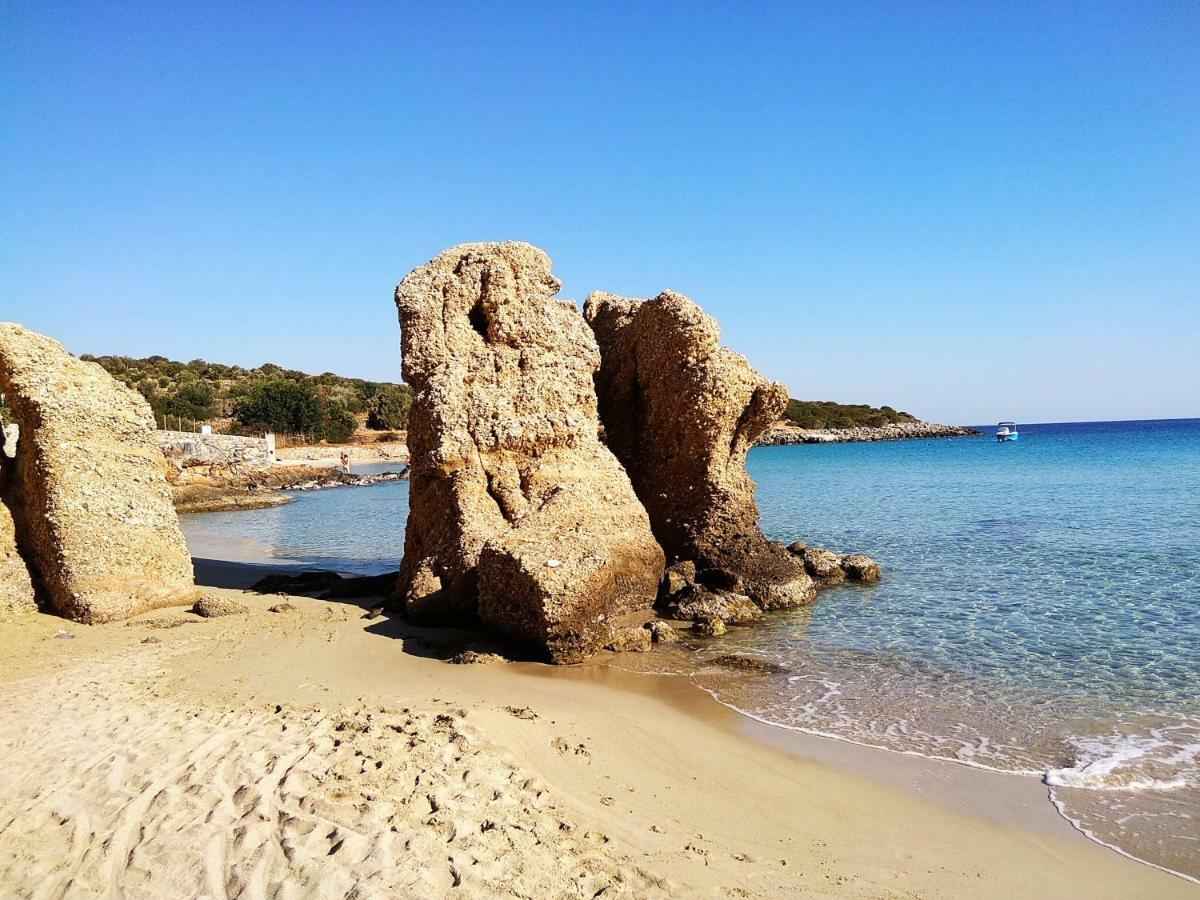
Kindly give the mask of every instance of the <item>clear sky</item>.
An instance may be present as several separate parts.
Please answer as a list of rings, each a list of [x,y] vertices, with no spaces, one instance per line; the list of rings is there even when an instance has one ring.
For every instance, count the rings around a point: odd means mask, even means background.
[[[801,398],[889,404],[935,420],[969,423],[1200,416],[1200,3],[781,3],[35,3],[11,0],[0,7],[0,316],[55,336],[76,352],[171,356],[398,380],[400,343],[391,290],[410,269],[460,241],[525,239],[549,251],[568,298],[597,289],[648,297],[667,287],[687,293],[721,321],[726,342]]]

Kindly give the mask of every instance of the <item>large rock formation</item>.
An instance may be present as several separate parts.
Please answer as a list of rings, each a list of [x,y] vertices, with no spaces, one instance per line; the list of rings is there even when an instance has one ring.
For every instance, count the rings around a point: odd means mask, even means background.
[[[399,589],[410,619],[432,623],[464,623],[478,619],[541,650],[557,662],[575,662],[607,644],[621,614],[650,608],[665,564],[646,515],[619,463],[599,440],[593,376],[601,361],[595,340],[574,304],[553,299],[560,287],[545,253],[529,244],[510,242],[460,245],[413,271],[395,290],[402,330],[403,375],[414,391],[408,434],[411,462],[410,508]]]
[[[768,541],[760,531],[753,483],[745,469],[746,454],[760,434],[779,418],[787,404],[787,389],[760,376],[742,356],[720,346],[718,324],[687,297],[669,290],[650,300],[638,301],[601,292],[589,294],[583,313],[597,336],[603,361],[595,381],[607,443],[626,469],[670,563],[690,559],[701,569],[721,569],[737,577],[737,588],[767,610],[811,601],[816,590],[803,565],[779,545]]]
[[[192,565],[167,488],[162,454],[154,440],[152,415],[144,399],[115,381],[96,364],[81,362],[55,341],[11,323],[0,323],[0,389],[20,426],[20,437],[4,498],[14,517],[18,542],[43,589],[49,610],[88,624],[123,618],[153,607],[191,601]]]
[[[0,422],[0,621],[5,621],[37,610],[33,584],[25,562],[18,551],[15,525],[11,512],[4,500],[5,485],[14,464],[16,445],[19,430],[15,423]]]

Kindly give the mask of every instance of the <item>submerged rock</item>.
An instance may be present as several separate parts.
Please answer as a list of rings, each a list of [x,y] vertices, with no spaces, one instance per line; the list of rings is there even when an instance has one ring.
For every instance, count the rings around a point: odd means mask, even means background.
[[[765,609],[787,607],[813,600],[815,587],[802,565],[780,545],[768,541],[760,530],[753,483],[745,469],[746,453],[759,436],[782,415],[788,400],[784,386],[766,380],[741,356],[720,346],[718,324],[687,297],[669,290],[650,300],[638,301],[601,292],[589,294],[583,313],[596,335],[603,360],[595,382],[608,445],[625,466],[669,560],[693,560],[700,569],[717,568],[736,574],[748,594]]]
[[[0,389],[21,428],[15,458],[4,462],[8,483],[3,495],[14,520],[17,538],[36,582],[43,586],[49,610],[84,623],[109,622],[157,607],[187,602],[194,595],[191,559],[171,502],[162,453],[155,440],[152,414],[144,398],[115,381],[100,366],[77,359],[55,341],[11,323],[0,323]]]
[[[404,378],[414,391],[408,434],[411,463],[410,510],[398,590],[409,618],[428,624],[467,624],[477,619],[528,644],[558,662],[579,661],[610,642],[613,617],[652,606],[665,562],[625,471],[598,437],[599,423],[592,377],[601,362],[594,337],[574,305],[554,298],[560,287],[545,253],[529,244],[510,242],[456,246],[410,274],[395,290],[402,331]]]
[[[700,618],[712,617],[719,618],[728,624],[737,625],[752,624],[762,620],[764,614],[761,608],[748,596],[724,590],[711,590],[699,585],[692,585],[679,593],[666,605],[665,612],[672,620],[693,621]]]
[[[650,650],[653,642],[652,633],[640,624],[634,623],[615,629],[613,639],[605,648],[614,652],[644,652]]]
[[[655,620],[645,624],[644,627],[651,635],[653,643],[659,643],[664,644],[677,642],[679,638],[677,631],[668,623],[663,621]]]
[[[696,619],[693,624],[692,630],[699,635],[711,637],[720,636],[726,633],[726,624],[721,618],[713,616],[707,616]]]
[[[869,583],[879,581],[881,577],[881,568],[877,562],[865,554],[851,554],[843,557],[841,561],[841,566],[847,577],[853,580]]]

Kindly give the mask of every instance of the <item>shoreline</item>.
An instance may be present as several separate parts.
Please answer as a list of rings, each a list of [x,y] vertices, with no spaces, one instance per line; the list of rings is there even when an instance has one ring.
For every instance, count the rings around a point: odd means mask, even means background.
[[[240,728],[263,709],[325,719],[349,704],[358,716],[384,721],[399,706],[422,723],[444,715],[471,726],[474,771],[498,771],[515,759],[534,781],[509,782],[500,797],[533,782],[570,830],[528,823],[563,863],[538,876],[549,878],[578,864],[610,885],[612,895],[653,896],[741,892],[739,896],[1027,896],[1156,897],[1195,896],[1187,882],[1114,853],[1078,833],[1048,805],[1042,785],[1032,779],[839,742],[759,723],[721,704],[688,678],[628,672],[611,656],[598,663],[565,668],[526,663],[455,667],[437,659],[439,644],[463,640],[462,633],[416,628],[394,619],[365,620],[356,605],[289,597],[293,612],[267,613],[281,598],[210,588],[251,608],[247,615],[202,621],[180,609],[159,610],[124,624],[83,627],[41,614],[0,628],[0,683],[55,671],[63,708],[6,689],[1,744],[35,754],[37,729],[25,736],[23,714],[44,716],[47,742],[58,738],[54,769],[72,803],[106,810],[114,795],[81,766],[108,745],[134,755],[143,736],[122,732],[123,690],[135,690],[150,717],[165,716],[179,732],[171,741],[226,740],[193,732],[213,715]],[[365,846],[361,863],[315,853],[310,868],[333,880],[363,876],[356,867],[375,865]],[[251,567],[207,562],[201,580],[232,585],[263,574]],[[393,735],[375,749],[384,765],[417,764],[418,749]],[[508,849],[473,845],[471,852],[506,871],[526,865]],[[274,855],[259,866],[285,880],[296,878],[305,858]],[[334,742],[313,737],[303,759],[318,770],[339,753]],[[388,842],[368,813],[378,802],[364,806],[364,821],[344,822],[369,844]],[[180,774],[147,757],[145,781],[170,786]],[[229,843],[222,861],[196,862],[196,878],[208,867],[249,865]],[[241,764],[243,751],[233,737],[213,750],[225,765]],[[152,827],[135,847],[140,854],[177,839]],[[431,846],[408,861],[432,870],[440,852]],[[495,807],[466,786],[457,802]],[[288,727],[277,741],[289,747],[306,732]],[[456,864],[470,896],[486,891]],[[25,841],[39,840],[39,821],[22,823]],[[443,764],[437,754],[417,767],[433,776]],[[542,896],[575,895],[561,885],[546,884]],[[93,711],[90,689],[113,698]],[[190,872],[187,849],[176,847],[182,872]],[[12,780],[0,788],[0,806],[17,787]],[[70,630],[74,640],[53,640],[55,629]],[[440,746],[436,724],[423,739]],[[414,823],[415,835],[441,827]],[[12,760],[18,771],[27,760],[19,751]],[[215,811],[230,801],[213,796]],[[134,776],[125,768],[108,778]]]

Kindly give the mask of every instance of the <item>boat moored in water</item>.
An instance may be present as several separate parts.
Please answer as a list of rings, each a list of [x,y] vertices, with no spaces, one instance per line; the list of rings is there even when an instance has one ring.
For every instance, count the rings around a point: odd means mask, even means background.
[[[995,433],[996,440],[1000,442],[1011,441],[1016,441],[1019,437],[1019,432],[1014,422],[1000,422]]]

